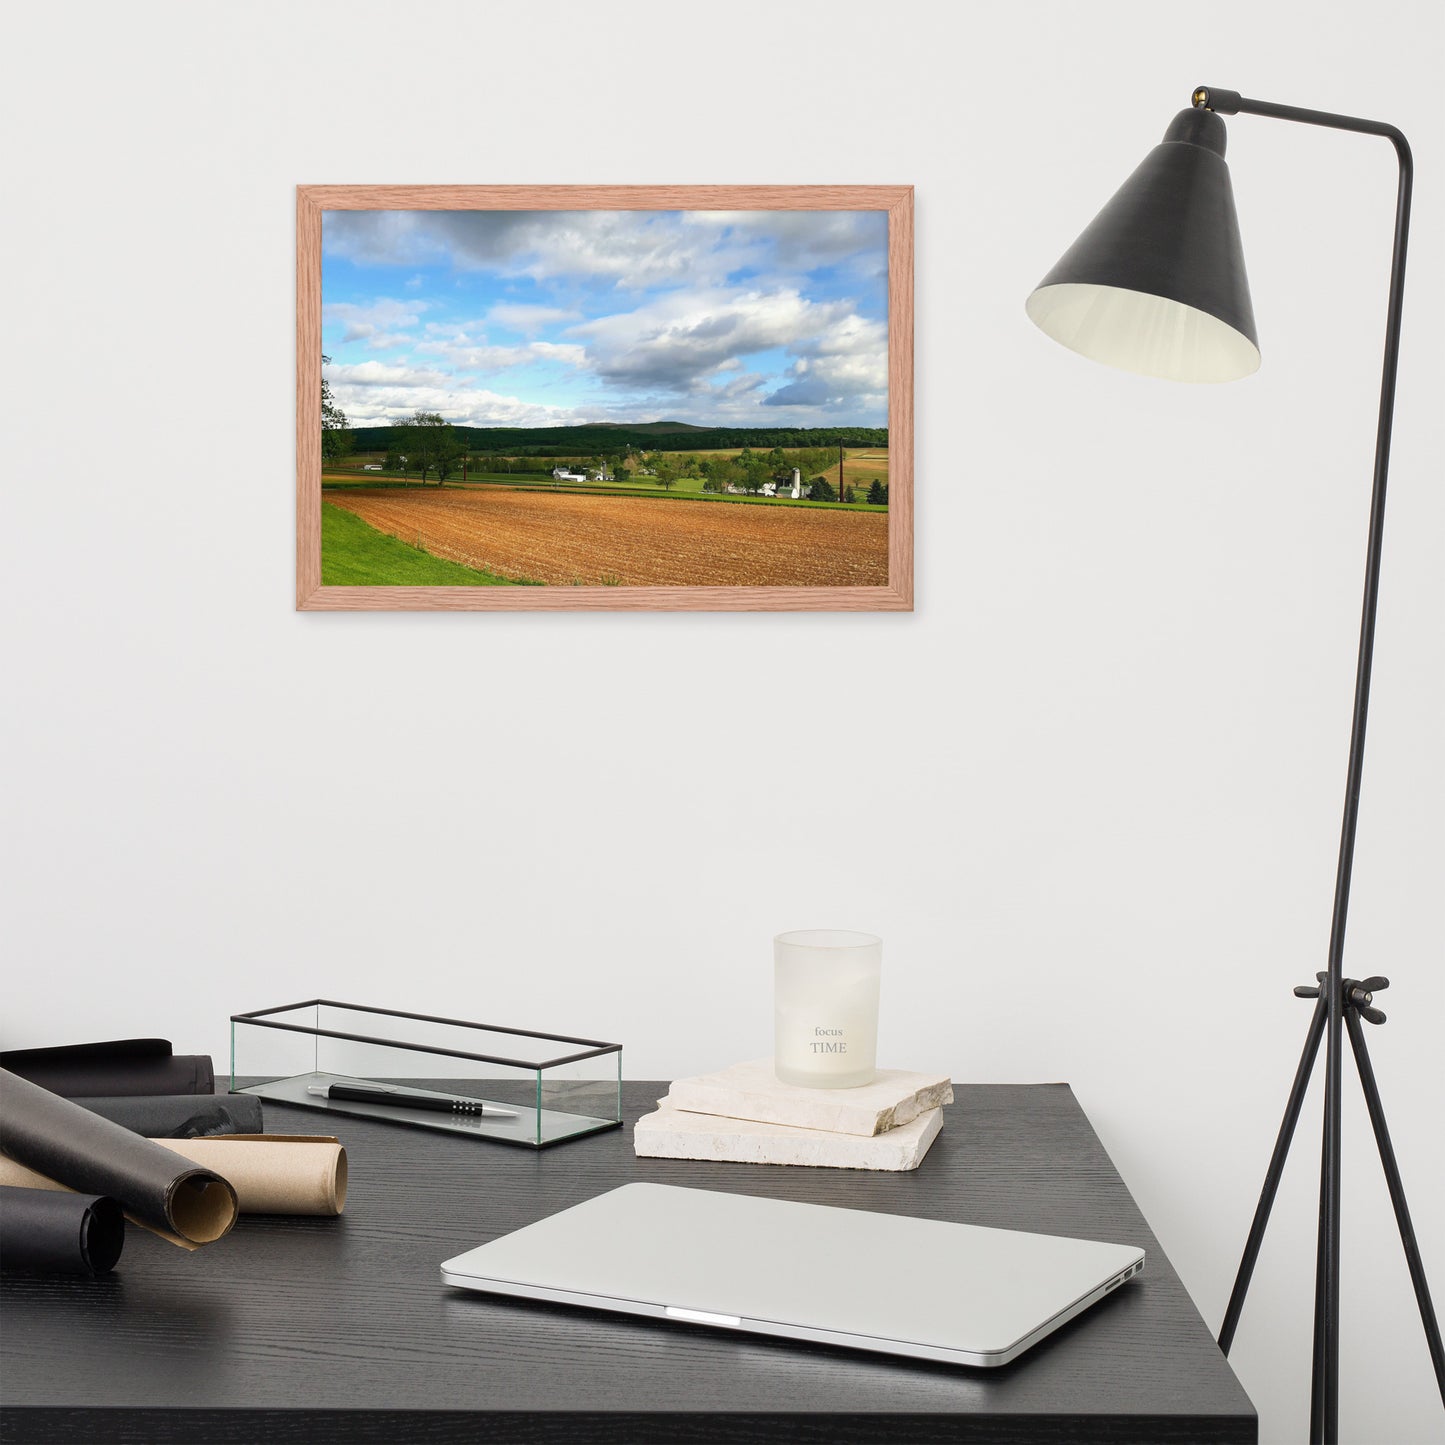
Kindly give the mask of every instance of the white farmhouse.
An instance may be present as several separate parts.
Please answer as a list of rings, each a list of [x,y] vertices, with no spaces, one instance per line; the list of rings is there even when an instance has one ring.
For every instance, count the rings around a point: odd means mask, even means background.
[[[793,499],[801,499],[803,494],[800,471],[794,467],[791,483],[783,483],[780,489],[778,484],[773,481],[766,482],[759,488],[759,495],[770,497],[789,497]]]
[[[551,474],[554,480],[582,483],[586,483],[589,479],[587,472],[575,472],[564,467],[555,467]]]

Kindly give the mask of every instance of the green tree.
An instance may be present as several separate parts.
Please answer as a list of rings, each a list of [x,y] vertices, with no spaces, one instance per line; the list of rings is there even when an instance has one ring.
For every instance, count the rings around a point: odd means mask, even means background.
[[[735,480],[736,468],[732,462],[725,458],[706,458],[699,463],[699,470],[703,479],[703,490],[710,493],[721,493],[726,491],[728,485]]]
[[[819,475],[812,478],[809,485],[810,489],[809,495],[811,500],[830,501],[835,500],[836,494],[832,484],[823,476]]]
[[[437,434],[433,465],[438,477],[438,486],[444,485],[445,480],[456,473],[461,467],[465,449],[463,440],[457,436],[453,427],[445,422]]]
[[[424,486],[428,472],[436,472],[439,485],[443,485],[446,477],[454,472],[461,452],[461,443],[452,426],[440,414],[418,411],[400,424],[409,464],[417,469]]]
[[[749,492],[756,493],[772,476],[772,467],[768,459],[749,452],[738,457],[742,483]]]
[[[334,401],[329,382],[323,370],[321,382],[321,401],[322,455],[324,464],[335,464],[349,449],[350,438],[347,433],[348,421],[344,411]],[[330,364],[330,358],[323,354],[321,361],[323,369]]]
[[[666,490],[671,490],[679,475],[679,466],[673,457],[665,454],[657,454],[654,469],[655,478],[658,484]]]
[[[875,478],[870,484],[867,495],[867,502],[871,505],[877,506],[884,504],[884,490],[883,485],[879,479]]]

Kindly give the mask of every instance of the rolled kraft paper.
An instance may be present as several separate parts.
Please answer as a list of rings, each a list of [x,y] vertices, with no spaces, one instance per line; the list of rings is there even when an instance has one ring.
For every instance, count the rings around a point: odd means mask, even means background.
[[[241,1214],[315,1215],[334,1216],[342,1213],[347,1192],[348,1172],[346,1152],[334,1136],[234,1135],[225,1137],[161,1140],[157,1143],[223,1176],[235,1189]]]
[[[223,1177],[180,1158],[166,1148],[0,1068],[0,1149],[9,1159],[59,1185],[81,1194],[114,1196],[131,1219],[183,1247],[194,1248],[225,1236],[238,1217],[235,1190]]]
[[[124,1244],[124,1218],[119,1204],[112,1198],[32,1188],[0,1187],[0,1269],[97,1276],[111,1271],[119,1258]]]
[[[0,1067],[65,1097],[212,1094],[215,1087],[213,1063],[209,1056],[173,1055],[171,1042],[161,1039],[132,1039],[0,1052]]]
[[[221,1176],[236,1192],[239,1214],[264,1214],[334,1216],[343,1212],[347,1189],[348,1171],[345,1151],[334,1136],[265,1135],[155,1140],[158,1145]],[[0,1187],[19,1186],[39,1190],[58,1190],[66,1187],[0,1153]]]
[[[120,1125],[133,1132],[153,1139],[172,1138],[182,1139],[233,1134],[261,1134],[264,1130],[261,1100],[250,1094],[162,1095],[99,1098],[77,1097],[75,1103]]]

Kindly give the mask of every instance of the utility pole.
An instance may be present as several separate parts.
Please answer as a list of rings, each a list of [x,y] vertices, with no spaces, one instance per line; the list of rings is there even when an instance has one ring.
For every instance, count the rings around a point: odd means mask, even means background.
[[[841,504],[844,500],[844,448],[842,442],[839,445],[839,473],[838,500]]]

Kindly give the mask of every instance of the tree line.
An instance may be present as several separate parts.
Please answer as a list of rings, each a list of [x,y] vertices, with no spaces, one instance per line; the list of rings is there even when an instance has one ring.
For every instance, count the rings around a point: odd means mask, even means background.
[[[541,457],[568,453],[614,455],[641,452],[664,446],[684,446],[702,451],[742,447],[761,448],[784,448],[888,446],[888,428],[855,427],[754,429],[681,427],[676,431],[660,431],[654,423],[633,428],[625,425],[588,425],[546,428],[482,428],[459,426],[453,428],[467,454],[488,453],[518,457]],[[346,428],[345,441],[356,451],[383,452],[393,447],[396,432],[414,424],[414,417],[402,423],[385,426]]]

